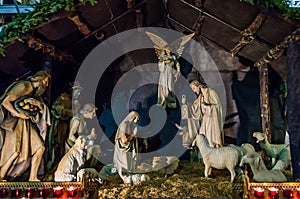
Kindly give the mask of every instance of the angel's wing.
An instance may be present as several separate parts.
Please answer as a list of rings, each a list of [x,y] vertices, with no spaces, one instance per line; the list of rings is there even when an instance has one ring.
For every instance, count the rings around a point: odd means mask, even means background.
[[[156,53],[158,57],[162,54],[164,50],[167,46],[167,42],[160,37],[150,32],[145,31],[147,32],[146,33],[153,42],[155,44],[154,46]]]
[[[184,46],[195,34],[196,33],[191,33],[193,34],[186,35],[173,42],[170,47],[171,47],[171,51],[176,52],[177,52],[178,56],[181,56],[182,52],[183,52]]]

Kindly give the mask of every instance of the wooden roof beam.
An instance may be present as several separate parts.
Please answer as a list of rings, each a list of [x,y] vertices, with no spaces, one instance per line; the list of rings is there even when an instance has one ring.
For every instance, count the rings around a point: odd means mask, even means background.
[[[76,16],[69,16],[68,19],[70,19],[77,27],[80,32],[84,35],[86,35],[90,34],[91,30],[87,27],[87,25],[80,20],[78,15],[74,15]]]
[[[76,64],[79,65],[79,63],[74,59],[73,55],[70,54],[66,51],[62,51],[55,49],[55,46],[51,44],[43,42],[42,40],[30,36],[24,39],[28,40],[27,41],[27,44],[29,48],[33,48],[36,51],[40,51],[44,54],[50,55],[51,56],[55,59],[60,61],[64,60],[68,60],[71,61]]]
[[[300,41],[300,28],[297,28],[296,30],[289,35],[285,37],[281,43],[277,45],[273,48],[268,51],[266,55],[265,55],[257,61],[254,64],[255,67],[260,67],[270,62],[270,61],[278,59],[284,52],[287,47],[288,47],[288,43],[291,41]]]
[[[238,43],[231,51],[231,55],[234,56],[247,45],[252,42],[255,38],[255,34],[257,31],[262,25],[266,18],[266,15],[262,14],[264,13],[259,13],[261,14],[258,14],[254,21],[245,29],[241,32],[242,37],[240,41]]]
[[[133,5],[131,9],[129,9],[123,13],[116,17],[112,19],[100,27],[92,31],[88,34],[86,35],[81,39],[75,43],[74,44],[73,46],[75,46],[84,40],[88,38],[93,35],[94,36],[95,36],[99,41],[98,36],[103,34],[101,34],[101,30],[108,26],[108,25],[113,24],[113,23],[129,13],[136,10],[139,7],[145,3],[149,1],[150,0],[143,0],[143,1],[134,5]],[[103,39],[101,36],[101,40]],[[69,49],[73,47],[71,45],[71,47]]]

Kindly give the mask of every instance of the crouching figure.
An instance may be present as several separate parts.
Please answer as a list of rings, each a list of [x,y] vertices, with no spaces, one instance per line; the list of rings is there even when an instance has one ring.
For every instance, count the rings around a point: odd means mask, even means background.
[[[86,143],[86,138],[83,136],[79,136],[76,140],[74,145],[72,147],[63,157],[60,162],[54,175],[54,180],[57,181],[72,181],[76,180],[76,176],[77,172],[84,164],[84,150]]]

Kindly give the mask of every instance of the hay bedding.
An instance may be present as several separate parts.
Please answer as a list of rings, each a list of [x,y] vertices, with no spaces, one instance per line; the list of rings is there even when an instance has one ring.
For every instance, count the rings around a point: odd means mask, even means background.
[[[204,165],[201,163],[191,163],[187,161],[181,161],[178,168],[175,173],[167,177],[166,178],[163,172],[159,171],[148,173],[150,177],[150,181],[143,182],[133,185],[123,184],[122,181],[119,177],[106,177],[106,184],[99,188],[96,198],[167,198],[232,198],[232,186],[229,182],[230,178],[229,172],[225,170],[213,170],[212,174],[212,178],[204,178]]]

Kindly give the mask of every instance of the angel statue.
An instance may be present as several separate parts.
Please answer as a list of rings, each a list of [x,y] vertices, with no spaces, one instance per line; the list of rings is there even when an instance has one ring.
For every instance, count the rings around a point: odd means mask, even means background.
[[[174,92],[174,85],[180,75],[180,65],[178,59],[181,55],[183,51],[185,45],[194,35],[194,33],[184,36],[180,38],[168,46],[167,42],[160,37],[150,32],[146,32],[146,33],[154,43],[155,52],[158,57],[158,65],[160,73],[159,79],[158,90],[158,99],[157,104],[165,108],[167,107],[172,108],[177,108],[176,98]]]

